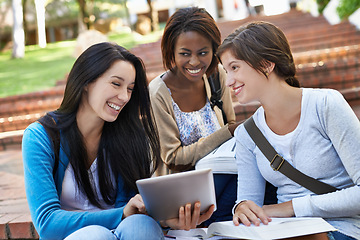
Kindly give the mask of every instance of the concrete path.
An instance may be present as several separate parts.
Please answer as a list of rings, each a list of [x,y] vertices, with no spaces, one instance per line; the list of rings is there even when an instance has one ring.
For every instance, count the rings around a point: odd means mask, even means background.
[[[29,210],[27,203],[24,185],[23,168],[20,145],[0,152],[0,239],[18,239],[37,239],[37,235],[32,225]]]
[[[3,151],[0,151],[0,215],[7,213],[7,214],[14,213],[28,213],[29,211],[26,201],[26,198],[24,185],[23,168],[22,159],[20,146],[16,148]]]

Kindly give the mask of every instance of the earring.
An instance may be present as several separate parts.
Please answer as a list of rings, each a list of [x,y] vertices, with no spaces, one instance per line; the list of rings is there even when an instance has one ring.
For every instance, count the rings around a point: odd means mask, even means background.
[[[267,78],[269,76],[269,72],[266,71],[265,74]]]

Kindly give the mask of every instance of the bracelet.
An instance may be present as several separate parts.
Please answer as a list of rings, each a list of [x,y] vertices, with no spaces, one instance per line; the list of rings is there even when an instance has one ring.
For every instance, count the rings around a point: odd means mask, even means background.
[[[244,200],[240,201],[237,205],[237,206],[243,203],[247,202],[247,200]]]
[[[171,229],[169,226],[162,226],[160,222],[158,222],[158,223],[162,229],[163,231],[167,231]]]
[[[234,206],[232,210],[232,214],[234,215],[237,207],[242,204],[246,202],[247,202],[247,200],[243,200],[241,201]]]
[[[161,226],[161,227],[163,231],[167,231],[171,229],[170,227],[165,227]]]

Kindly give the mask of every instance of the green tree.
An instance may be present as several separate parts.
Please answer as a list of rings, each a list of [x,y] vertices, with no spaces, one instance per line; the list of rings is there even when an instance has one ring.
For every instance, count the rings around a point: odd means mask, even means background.
[[[340,0],[340,2],[337,8],[337,12],[340,18],[341,19],[345,19],[347,18],[358,9],[360,8],[360,0]]]
[[[322,14],[322,13],[327,5],[330,1],[331,0],[316,0],[318,8],[319,13]]]

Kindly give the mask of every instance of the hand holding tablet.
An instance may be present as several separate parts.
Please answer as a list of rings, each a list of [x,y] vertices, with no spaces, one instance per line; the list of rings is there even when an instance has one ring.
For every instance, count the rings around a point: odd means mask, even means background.
[[[158,221],[165,220],[178,217],[179,208],[189,203],[193,204],[198,201],[201,203],[200,211],[203,212],[208,210],[211,205],[214,205],[216,210],[216,201],[213,177],[211,169],[205,169],[201,170],[196,170],[178,173],[162,176],[138,180],[136,183],[140,194],[142,197],[148,214]]]

